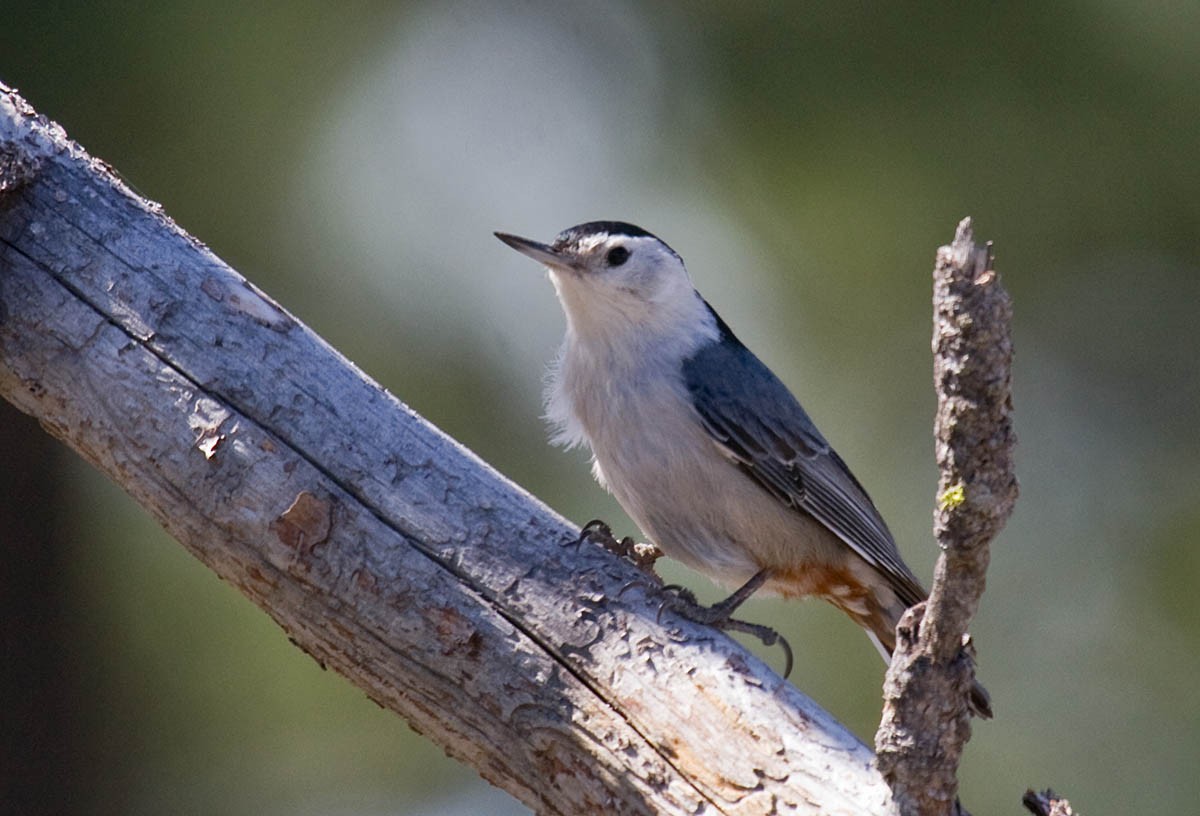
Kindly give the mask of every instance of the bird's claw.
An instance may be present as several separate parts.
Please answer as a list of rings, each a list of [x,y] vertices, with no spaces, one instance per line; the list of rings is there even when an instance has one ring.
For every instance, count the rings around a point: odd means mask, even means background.
[[[617,540],[610,526],[602,520],[594,519],[583,526],[575,543],[576,547],[587,541],[597,544],[612,553],[631,562],[640,569],[654,575],[654,564],[662,554],[658,548],[651,544],[637,542],[629,536]]]
[[[635,578],[623,584],[615,596],[619,599],[623,597],[627,592],[636,587],[645,590],[649,589],[651,585],[644,578]]]
[[[607,549],[606,542],[613,540],[613,534],[610,526],[600,519],[593,519],[581,527],[579,534],[574,540],[566,543],[573,545],[576,550],[586,541],[599,544]]]
[[[663,613],[667,608],[690,620],[701,623],[707,623],[701,617],[710,609],[699,604],[693,592],[689,589],[680,584],[669,584],[662,587],[662,591],[665,596],[659,604],[656,616],[656,622],[661,625]]]
[[[667,594],[658,607],[657,620],[660,625],[663,612],[668,609],[691,621],[725,631],[738,632],[756,637],[767,647],[779,644],[785,654],[785,664],[783,675],[785,679],[789,676],[794,664],[793,653],[789,643],[775,630],[767,626],[737,619],[732,617],[732,610],[724,603],[719,603],[709,606],[700,605],[695,596],[689,589],[677,584],[662,587]]]
[[[794,664],[793,652],[787,640],[775,630],[764,625],[752,623],[728,617],[724,623],[716,626],[723,629],[741,632],[758,638],[765,646],[770,647],[777,643],[783,651],[785,656],[785,665],[782,675],[785,679],[789,677]]]

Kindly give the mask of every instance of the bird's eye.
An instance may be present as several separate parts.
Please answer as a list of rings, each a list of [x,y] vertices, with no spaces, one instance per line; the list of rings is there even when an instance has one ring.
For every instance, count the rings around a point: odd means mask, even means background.
[[[607,263],[610,267],[615,267],[624,264],[631,253],[624,247],[619,246],[612,249],[608,252],[606,257]]]

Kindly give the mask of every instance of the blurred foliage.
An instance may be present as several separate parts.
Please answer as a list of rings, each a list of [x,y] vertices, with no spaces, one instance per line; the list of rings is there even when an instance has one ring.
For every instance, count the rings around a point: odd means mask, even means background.
[[[1053,785],[1087,815],[1193,809],[1200,740],[1189,700],[1200,663],[1200,617],[1195,610],[1200,373],[1193,321],[1200,285],[1193,243],[1200,232],[1200,6],[1194,3],[841,4],[327,3],[7,3],[0,33],[0,76],[89,149],[402,398],[572,518],[627,518],[590,482],[584,455],[548,449],[539,417],[541,378],[562,326],[551,292],[532,267],[490,239],[492,228],[544,237],[591,217],[634,220],[672,243],[723,316],[792,386],[874,495],[919,574],[932,566],[928,276],[934,250],[966,213],[997,246],[998,265],[1017,303],[1017,402],[1023,498],[994,552],[990,586],[976,628],[983,678],[995,697],[997,720],[977,726],[964,771],[964,800],[977,812],[1016,812],[1023,788]],[[522,811],[290,645],[273,624],[166,538],[129,500],[82,465],[64,466],[73,626],[87,698],[72,705],[94,786],[79,813],[498,813]],[[798,649],[795,682],[870,741],[882,667],[855,626],[822,605],[753,601],[748,614],[778,626]],[[718,596],[702,578],[672,568],[669,574]]]

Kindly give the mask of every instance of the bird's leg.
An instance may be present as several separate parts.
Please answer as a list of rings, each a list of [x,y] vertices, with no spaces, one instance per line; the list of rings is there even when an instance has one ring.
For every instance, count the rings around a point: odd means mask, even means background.
[[[617,556],[627,559],[640,569],[654,575],[654,564],[663,554],[654,544],[640,543],[627,536],[617,541],[610,526],[600,519],[595,519],[582,526],[576,545],[581,544],[585,541],[600,545]]]
[[[761,587],[770,576],[770,570],[762,569],[756,573],[744,584],[728,597],[722,601],[710,607],[708,611],[727,618],[756,591]]]
[[[785,678],[790,675],[793,665],[793,653],[787,641],[770,627],[733,618],[734,611],[765,583],[770,576],[770,570],[762,569],[727,598],[709,607],[700,605],[691,591],[679,585],[670,585],[664,588],[672,593],[660,608],[660,615],[663,608],[669,608],[687,619],[723,630],[741,632],[756,637],[769,647],[779,643],[785,654],[785,668],[783,674]]]
[[[769,576],[769,571],[763,568],[727,598],[711,606],[706,607],[699,604],[692,592],[681,585],[675,584],[665,586],[664,590],[672,593],[671,598],[664,603],[664,607],[669,607],[691,620],[724,629],[722,624],[730,619],[734,611],[762,586]]]

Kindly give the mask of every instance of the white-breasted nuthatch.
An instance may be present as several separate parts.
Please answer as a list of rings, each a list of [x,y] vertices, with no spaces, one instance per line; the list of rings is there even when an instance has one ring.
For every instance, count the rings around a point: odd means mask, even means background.
[[[887,660],[895,646],[897,622],[905,609],[925,599],[927,594],[899,554],[892,536],[869,496],[787,388],[734,334],[693,286],[681,257],[656,236],[626,222],[596,221],[566,229],[550,245],[498,232],[501,241],[546,266],[566,315],[566,337],[547,392],[547,413],[557,430],[554,441],[591,448],[594,475],[660,550],[737,591],[698,620],[723,625],[739,604],[757,590],[788,597],[817,596],[832,603],[865,628]],[[987,693],[976,683],[970,699],[976,714],[991,716]]]

